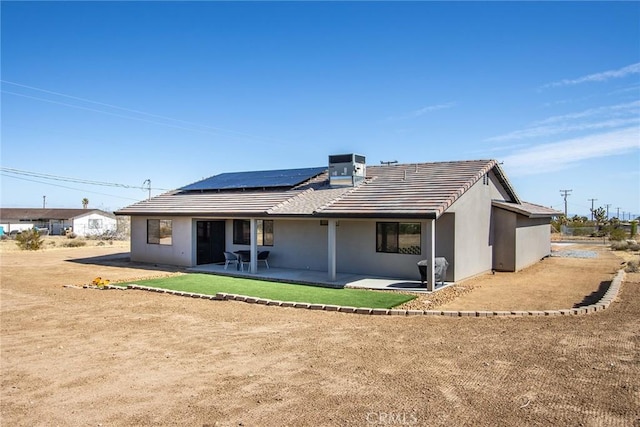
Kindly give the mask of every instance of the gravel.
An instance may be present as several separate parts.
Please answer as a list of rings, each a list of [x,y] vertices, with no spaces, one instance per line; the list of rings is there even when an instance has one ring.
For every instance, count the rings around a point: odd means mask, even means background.
[[[562,251],[553,251],[551,254],[552,257],[577,258],[597,258],[598,256],[597,252],[593,251],[579,250],[566,250]]]

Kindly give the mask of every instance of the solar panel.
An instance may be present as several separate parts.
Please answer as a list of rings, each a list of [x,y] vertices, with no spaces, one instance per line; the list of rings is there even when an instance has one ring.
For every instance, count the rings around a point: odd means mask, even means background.
[[[312,168],[307,168],[265,171],[240,172],[219,174],[180,188],[180,190],[186,191],[199,190],[227,190],[234,189],[267,188],[292,187],[318,175],[327,170],[327,167],[316,167]]]

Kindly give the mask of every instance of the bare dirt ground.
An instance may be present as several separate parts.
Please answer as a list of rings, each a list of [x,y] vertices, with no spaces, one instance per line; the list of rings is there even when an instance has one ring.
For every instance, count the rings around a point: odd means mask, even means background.
[[[1,425],[116,426],[216,425],[220,426],[385,425],[513,425],[640,426],[640,273],[628,274],[616,301],[604,312],[578,316],[515,318],[463,318],[368,316],[186,298],[146,292],[63,288],[65,284],[85,285],[97,276],[114,280],[136,279],[174,273],[158,267],[130,264],[123,258],[100,263],[88,258],[118,253],[127,249],[110,245],[79,248],[52,248],[37,252],[16,252],[1,243],[1,388]],[[597,259],[552,258],[516,274],[485,275],[464,283],[473,290],[445,304],[459,308],[492,303],[490,308],[529,308],[554,290],[564,308],[579,302],[610,280],[622,261],[603,247],[598,248]],[[581,291],[568,298],[562,289],[578,282]],[[548,292],[534,293],[536,284]]]

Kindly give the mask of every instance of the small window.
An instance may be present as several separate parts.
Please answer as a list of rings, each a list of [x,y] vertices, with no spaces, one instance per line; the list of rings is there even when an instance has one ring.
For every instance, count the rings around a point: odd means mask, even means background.
[[[273,246],[274,238],[274,220],[257,220],[257,225],[256,223],[257,243],[260,246]],[[241,245],[250,245],[250,220],[234,220],[233,227],[233,243]]]
[[[421,223],[380,222],[376,223],[376,252],[421,255]]]
[[[102,227],[102,219],[88,219],[88,228],[96,230],[97,229],[101,229]]]
[[[168,220],[149,219],[147,222],[147,243],[149,244],[172,245],[172,220]]]

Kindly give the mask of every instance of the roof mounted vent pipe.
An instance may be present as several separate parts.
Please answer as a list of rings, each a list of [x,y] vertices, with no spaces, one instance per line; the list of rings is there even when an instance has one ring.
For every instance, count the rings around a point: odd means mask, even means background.
[[[346,154],[342,155],[329,155],[329,182],[332,187],[349,186],[355,186],[361,183],[366,176],[366,160],[364,156],[356,154]]]

